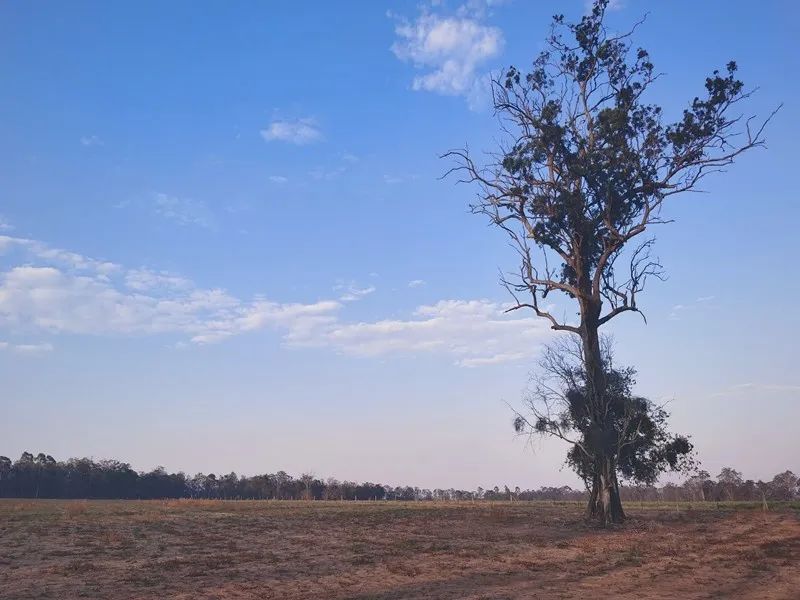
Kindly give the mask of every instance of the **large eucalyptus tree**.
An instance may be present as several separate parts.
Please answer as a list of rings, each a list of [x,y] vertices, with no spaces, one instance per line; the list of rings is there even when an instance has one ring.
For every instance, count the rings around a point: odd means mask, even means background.
[[[648,53],[630,43],[637,26],[622,34],[611,33],[603,23],[609,0],[597,0],[590,13],[572,25],[557,15],[544,51],[535,59],[528,73],[512,67],[493,81],[493,102],[506,139],[489,165],[478,164],[466,149],[446,153],[457,161],[453,170],[480,187],[478,199],[472,208],[507,233],[520,258],[518,273],[502,280],[517,302],[513,309],[528,309],[551,322],[552,328],[580,336],[595,440],[607,439],[609,400],[600,342],[600,328],[624,312],[641,312],[639,298],[649,277],[662,277],[661,264],[650,256],[654,240],[643,235],[654,225],[667,222],[661,210],[667,198],[696,189],[702,179],[732,163],[741,153],[764,144],[762,133],[769,118],[758,123],[738,113],[737,107],[752,94],[737,77],[734,61],[705,79],[705,93],[691,100],[678,120],[667,124],[661,107],[650,102],[651,85],[659,78]],[[604,523],[623,520],[617,489],[618,458],[611,447],[593,449],[595,459],[591,514]],[[575,302],[579,318],[574,323],[558,317],[545,302],[554,291]]]

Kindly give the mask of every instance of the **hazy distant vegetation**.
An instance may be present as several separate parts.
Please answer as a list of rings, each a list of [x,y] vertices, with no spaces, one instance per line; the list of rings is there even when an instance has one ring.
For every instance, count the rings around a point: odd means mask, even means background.
[[[224,475],[171,473],[160,467],[148,472],[136,472],[129,464],[115,460],[94,460],[87,458],[73,458],[61,462],[44,453],[34,455],[25,451],[16,462],[0,455],[0,497],[13,498],[136,499],[192,498],[231,499],[312,500],[384,500],[412,501],[533,500],[586,501],[588,492],[565,486],[522,490],[518,487],[498,486],[473,490],[441,489],[425,489],[409,486],[396,486],[366,482],[341,481],[333,478],[322,479],[308,474],[294,477],[282,471],[272,474],[240,476],[233,472]],[[669,483],[660,487],[650,486],[621,486],[623,500],[704,501],[780,501],[800,499],[800,480],[791,470],[780,473],[767,482],[742,479],[742,473],[726,466],[715,479],[704,471],[700,471],[680,485]]]

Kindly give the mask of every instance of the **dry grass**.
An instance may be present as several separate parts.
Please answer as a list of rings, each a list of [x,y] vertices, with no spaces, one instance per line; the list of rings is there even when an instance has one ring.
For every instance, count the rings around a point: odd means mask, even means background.
[[[420,598],[463,599],[591,598],[601,596],[619,598],[796,598],[800,583],[800,522],[797,512],[788,507],[768,512],[711,506],[629,506],[632,519],[625,527],[602,532],[581,520],[582,506],[570,503],[470,503],[460,504],[336,502],[239,502],[180,500],[176,501],[0,502],[0,598],[172,598],[379,599]]]
[[[63,506],[63,514],[65,518],[74,518],[87,512],[89,508],[88,500],[78,500],[74,501],[65,502]]]

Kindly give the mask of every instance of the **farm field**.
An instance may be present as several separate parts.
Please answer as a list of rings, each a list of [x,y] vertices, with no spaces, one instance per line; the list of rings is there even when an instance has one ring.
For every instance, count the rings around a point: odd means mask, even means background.
[[[472,599],[571,598],[797,598],[800,587],[800,511],[787,505],[769,511],[736,505],[628,505],[630,520],[623,528],[601,531],[582,522],[582,506],[566,503],[436,503],[212,501],[97,501],[1,500],[0,505],[0,598],[166,598],[385,599],[410,598]]]

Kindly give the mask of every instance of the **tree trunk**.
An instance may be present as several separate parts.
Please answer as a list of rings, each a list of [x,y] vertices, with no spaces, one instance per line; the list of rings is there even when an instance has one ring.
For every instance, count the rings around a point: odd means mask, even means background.
[[[606,416],[606,379],[599,334],[599,318],[601,307],[600,302],[584,301],[581,305],[582,320],[581,327],[581,334],[584,364],[588,386],[590,413],[595,434],[591,440],[592,450],[595,457],[593,482],[587,514],[589,518],[596,519],[601,525],[606,526],[612,523],[622,523],[625,517],[620,498],[616,467],[615,444],[607,437]]]
[[[620,497],[615,461],[611,458],[605,457],[595,462],[595,470],[596,474],[593,479],[589,502],[586,514],[588,519],[595,520],[604,527],[613,524],[619,524],[625,521],[625,516]]]
[[[586,519],[591,520],[596,519],[598,511],[599,488],[600,490],[598,475],[594,475],[591,488],[589,494],[589,499],[586,511]]]
[[[600,307],[599,303],[587,302],[581,304],[582,321],[581,330],[581,335],[584,365],[589,392],[591,396],[592,417],[596,424],[601,426],[604,413],[606,382],[605,371],[600,344],[599,329],[599,322]]]

